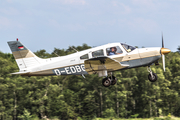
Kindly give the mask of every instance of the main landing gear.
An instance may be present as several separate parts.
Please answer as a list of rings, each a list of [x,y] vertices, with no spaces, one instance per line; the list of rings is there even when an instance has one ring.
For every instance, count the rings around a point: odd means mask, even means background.
[[[115,78],[112,74],[110,77],[106,77],[102,80],[102,84],[103,86],[108,87],[111,85],[115,85],[117,81],[116,76]]]
[[[157,80],[158,76],[154,73],[152,72],[150,66],[149,67],[148,65],[147,70],[149,73],[148,77],[149,81],[154,82]]]
[[[109,87],[111,85],[115,85],[117,81],[117,78],[116,77],[112,75],[112,72],[110,77],[106,77],[102,79],[102,85],[106,87]],[[149,81],[154,82],[158,79],[158,76],[154,73],[152,72],[150,66],[149,67],[148,65],[147,70],[149,73],[148,77]]]

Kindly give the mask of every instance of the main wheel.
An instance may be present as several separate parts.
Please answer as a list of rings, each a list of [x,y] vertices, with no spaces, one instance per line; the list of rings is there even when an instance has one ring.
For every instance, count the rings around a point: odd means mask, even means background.
[[[117,81],[117,78],[113,76],[108,78],[111,79],[111,85],[115,85]]]
[[[111,80],[107,77],[102,80],[102,85],[106,87],[109,87],[111,84]]]
[[[149,81],[154,82],[158,79],[158,76],[154,73],[152,73],[152,77],[150,73],[148,76]]]

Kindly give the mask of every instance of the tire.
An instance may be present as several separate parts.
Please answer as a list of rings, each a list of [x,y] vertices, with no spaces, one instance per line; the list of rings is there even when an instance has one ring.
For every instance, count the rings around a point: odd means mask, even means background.
[[[151,74],[148,75],[148,77],[149,81],[154,82],[158,79],[158,76],[154,73],[152,73],[153,77],[152,79]]]
[[[102,85],[106,87],[109,87],[111,84],[111,80],[107,77],[102,80]]]
[[[112,75],[112,80],[110,76],[109,79],[111,79],[111,85],[115,85],[117,82],[117,78],[113,76]]]

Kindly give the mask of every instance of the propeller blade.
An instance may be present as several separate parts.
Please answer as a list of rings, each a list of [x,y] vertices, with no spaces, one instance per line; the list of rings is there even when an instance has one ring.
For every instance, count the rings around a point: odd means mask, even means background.
[[[162,48],[164,48],[164,44],[163,35],[162,33]]]
[[[163,69],[165,73],[165,56],[166,55],[162,54],[162,57]]]

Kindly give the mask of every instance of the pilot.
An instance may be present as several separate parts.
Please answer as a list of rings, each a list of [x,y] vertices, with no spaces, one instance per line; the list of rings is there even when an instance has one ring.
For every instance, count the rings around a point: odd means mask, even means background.
[[[118,54],[116,53],[117,49],[116,47],[111,47],[110,49],[109,56],[112,55]]]
[[[127,52],[131,52],[131,49],[128,49]]]

